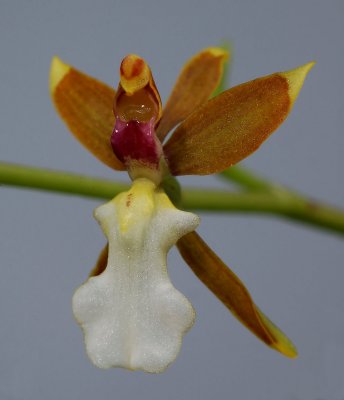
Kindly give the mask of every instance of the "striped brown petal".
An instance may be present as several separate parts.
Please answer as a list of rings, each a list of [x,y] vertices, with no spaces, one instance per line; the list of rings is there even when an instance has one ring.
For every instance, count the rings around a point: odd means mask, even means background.
[[[251,81],[229,89],[201,106],[196,110],[177,128],[168,142],[164,145],[164,150],[172,175],[186,175],[190,174],[203,175],[220,172],[240,161],[256,150],[283,121],[287,117],[309,71],[315,63],[309,63],[288,72],[278,73]]]
[[[207,245],[195,231],[186,235],[178,241],[177,245],[181,255],[196,275],[234,315],[241,322],[260,339],[269,346],[289,357],[297,357],[297,351],[293,344],[258,308],[254,303],[248,291],[240,280],[224,263]]]
[[[74,136],[94,155],[101,161],[110,167],[119,170],[124,170],[123,164],[118,160],[114,154],[110,144],[110,139],[115,122],[115,118],[112,111],[115,92],[112,88],[62,62],[59,58],[54,57],[52,61],[50,75],[50,90],[53,102],[58,112]]]
[[[219,83],[222,76],[224,63],[228,56],[227,52],[220,48],[207,48],[197,54],[189,60],[182,70],[179,76],[172,92],[163,111],[163,115],[157,130],[157,134],[161,142],[171,129],[186,118],[198,106],[207,101]]]

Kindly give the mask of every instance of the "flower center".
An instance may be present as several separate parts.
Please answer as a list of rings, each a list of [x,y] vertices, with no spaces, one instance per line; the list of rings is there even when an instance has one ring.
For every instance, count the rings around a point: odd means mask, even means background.
[[[137,120],[122,120],[120,116],[117,116],[115,125],[111,139],[111,144],[114,152],[120,161],[122,161],[128,168],[129,172],[133,173],[138,169],[142,170],[146,169],[151,170],[158,170],[162,152],[161,145],[155,135],[154,124],[154,118],[151,118],[149,122],[144,122]]]
[[[132,179],[141,178],[146,178],[152,180],[155,184],[159,184],[162,179],[166,165],[163,155],[162,146],[155,133],[155,126],[161,115],[161,103],[159,95],[157,91],[149,68],[145,61],[138,56],[134,55],[128,55],[122,62],[120,72],[120,81],[114,102],[113,109],[116,120],[114,129],[111,138],[111,145],[114,152],[118,159],[125,164],[129,174]]]
[[[129,122],[133,120],[141,122],[149,122],[153,117],[155,121],[156,120],[158,112],[157,106],[154,100],[150,94],[147,89],[142,89],[131,95],[126,93],[122,93],[116,100],[114,111],[115,115],[119,117],[123,121]]]

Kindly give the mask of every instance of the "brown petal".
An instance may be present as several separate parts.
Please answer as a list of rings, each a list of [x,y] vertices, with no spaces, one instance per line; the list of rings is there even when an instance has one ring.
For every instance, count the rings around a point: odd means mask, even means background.
[[[118,160],[114,154],[110,144],[110,138],[114,125],[115,119],[112,110],[115,93],[113,89],[91,77],[86,75],[61,61],[58,57],[54,57],[52,61],[50,75],[50,90],[54,105],[62,118],[73,134],[86,148],[100,160],[107,165],[117,170],[124,170],[123,164]]]
[[[269,346],[289,357],[297,357],[297,350],[288,338],[262,313],[254,303],[248,291],[240,280],[206,244],[195,231],[186,235],[178,241],[177,246],[182,256],[197,276],[238,319],[260,339]]]
[[[224,63],[228,56],[227,52],[220,48],[209,48],[204,50],[192,57],[184,67],[179,76],[172,92],[163,111],[163,115],[157,130],[158,137],[162,141],[170,130],[174,128],[178,123],[182,121],[198,106],[207,101],[219,83],[222,76]]]
[[[202,175],[220,172],[243,159],[256,150],[262,143],[285,119],[292,107],[302,86],[304,79],[314,63],[309,63],[291,71],[283,73],[277,73],[242,84],[226,91],[201,106],[186,119],[175,131],[169,141],[165,144],[164,149],[172,175],[182,175],[195,174]]]
[[[89,277],[97,276],[101,274],[105,269],[107,265],[108,255],[108,244],[106,244],[106,245],[102,250],[97,260],[97,262],[95,266],[91,271],[89,275]]]

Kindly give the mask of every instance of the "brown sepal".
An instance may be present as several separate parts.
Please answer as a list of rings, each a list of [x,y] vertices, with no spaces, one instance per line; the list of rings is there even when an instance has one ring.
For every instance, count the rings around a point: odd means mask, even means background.
[[[183,258],[197,276],[232,313],[253,333],[266,344],[271,347],[289,357],[295,357],[297,352],[294,346],[286,336],[262,313],[254,303],[247,289],[241,281],[207,245],[195,231],[184,236],[177,242],[177,246]]]
[[[124,166],[116,157],[110,145],[110,139],[115,121],[112,109],[115,93],[113,89],[101,82],[63,63],[59,59],[54,58],[51,71],[51,80],[54,82],[51,85],[51,93],[54,104],[60,115],[75,137],[94,155],[101,161],[110,167],[117,170],[125,170]]]
[[[185,175],[192,174],[205,175],[220,172],[240,161],[256,150],[285,119],[291,107],[291,101],[288,91],[289,87],[287,78],[279,74],[274,74],[267,77],[257,79],[240,85],[226,91],[204,104],[191,114],[176,130],[164,147],[164,151],[171,171],[173,175]]]
[[[197,54],[189,60],[182,70],[176,82],[172,92],[164,108],[162,117],[157,129],[157,135],[161,142],[169,132],[179,123],[189,116],[196,107],[207,101],[219,83],[223,72],[223,65],[228,56],[227,52],[219,48],[208,48]]]
[[[89,275],[89,277],[97,276],[99,275],[106,269],[108,257],[108,242],[105,247],[102,249],[101,253],[100,253],[95,266],[91,271]]]

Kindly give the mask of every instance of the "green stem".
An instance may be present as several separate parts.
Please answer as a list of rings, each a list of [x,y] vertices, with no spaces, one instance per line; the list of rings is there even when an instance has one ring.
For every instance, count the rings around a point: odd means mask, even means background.
[[[96,178],[91,178],[86,176],[45,169],[0,162],[0,185],[16,186],[43,190],[68,194],[73,194],[96,198],[112,198],[117,194],[128,189],[129,185],[115,182],[108,180]]]
[[[229,59],[224,62],[223,66],[223,70],[222,74],[221,79],[217,87],[212,94],[210,98],[215,97],[222,93],[227,87],[228,89],[228,84],[231,66],[231,62],[233,50],[231,45],[229,41],[223,41],[222,46],[220,46],[224,51],[228,52],[229,58]]]
[[[228,169],[218,174],[218,176],[236,183],[246,189],[254,191],[280,191],[283,187],[258,176],[250,171],[237,166],[233,166]]]
[[[257,213],[276,215],[295,220],[337,233],[344,235],[344,211],[306,198],[283,187],[281,190],[267,191],[255,191],[239,193],[235,193],[222,190],[198,189],[183,189],[182,198],[181,204],[182,208],[201,211]],[[80,175],[18,165],[5,163],[0,163],[0,184],[11,186],[16,186],[97,198],[110,199],[119,193],[128,189],[129,185],[102,179],[92,178]],[[257,186],[248,179],[245,185]],[[278,186],[269,184],[271,187],[278,188]]]
[[[265,192],[252,192],[234,193],[226,191],[202,190],[189,189],[183,190],[182,203],[183,208],[203,211],[255,213],[275,215],[290,219],[343,235],[344,235],[344,211],[301,196],[294,193],[281,192],[277,195]]]

